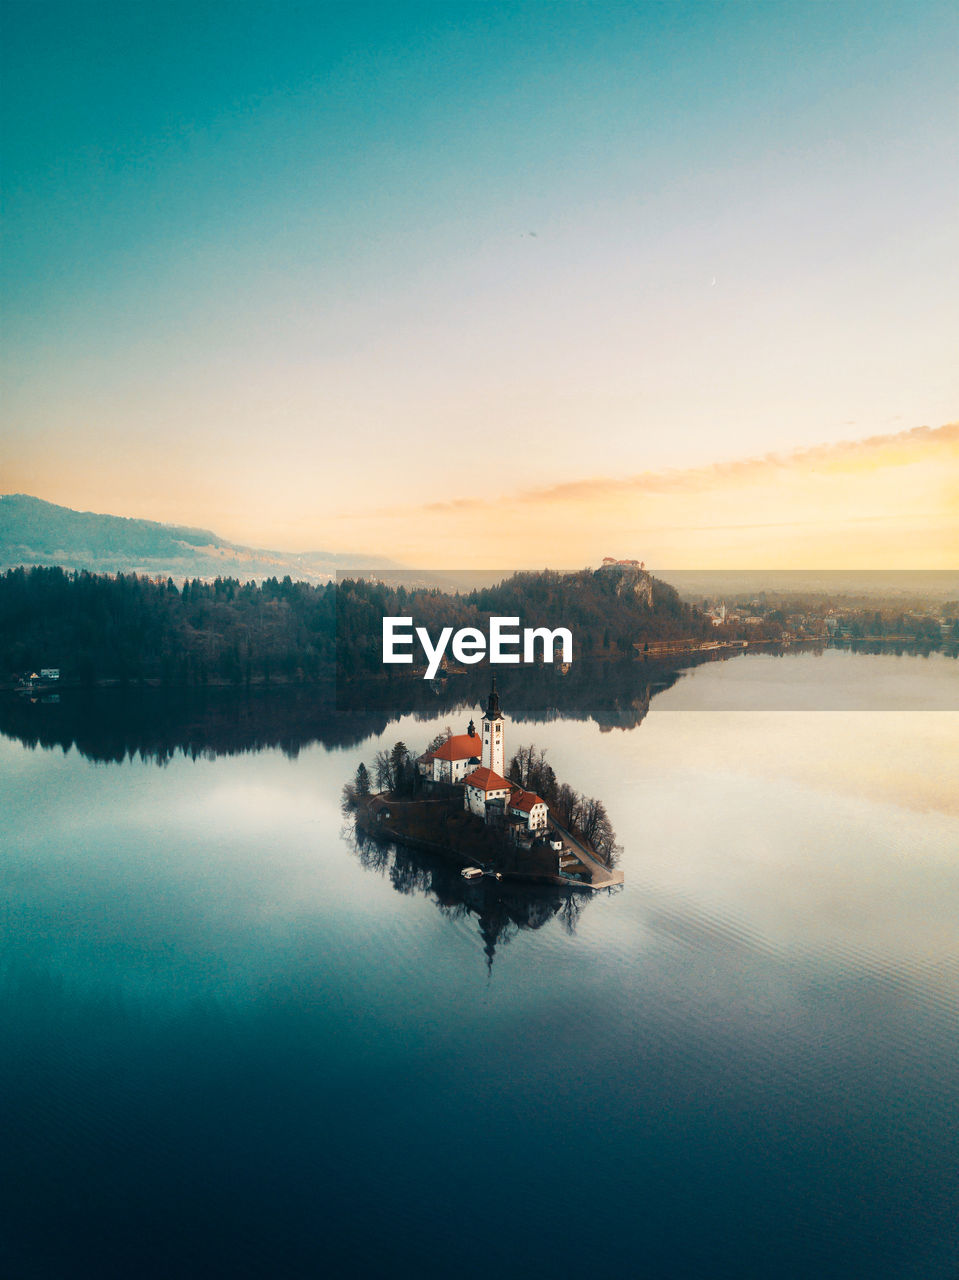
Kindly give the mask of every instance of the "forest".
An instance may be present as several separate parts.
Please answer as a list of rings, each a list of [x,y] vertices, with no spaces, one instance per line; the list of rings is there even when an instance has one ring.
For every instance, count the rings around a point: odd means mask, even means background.
[[[237,684],[283,680],[313,680],[332,672],[335,662],[335,588],[274,579],[244,585],[232,578],[176,583],[133,575],[104,576],[53,568],[8,570],[0,579],[0,674],[7,678],[43,666],[60,668],[61,680],[90,685],[102,680],[129,682],[148,680],[171,685]]]
[[[570,575],[549,571],[513,575],[497,586],[461,595],[426,588],[408,589],[361,578],[315,585],[285,578],[243,583],[229,577],[181,582],[132,574],[100,575],[54,567],[12,568],[0,577],[0,679],[9,681],[41,667],[59,667],[63,681],[89,686],[104,681],[174,685],[301,683],[332,677],[393,676],[397,670],[381,664],[381,620],[384,615],[413,616],[416,626],[484,626],[491,614],[520,617],[520,625],[566,625],[574,631],[574,658],[624,657],[636,641],[706,635],[710,622],[698,608],[682,602],[673,587],[627,570],[584,570]]]

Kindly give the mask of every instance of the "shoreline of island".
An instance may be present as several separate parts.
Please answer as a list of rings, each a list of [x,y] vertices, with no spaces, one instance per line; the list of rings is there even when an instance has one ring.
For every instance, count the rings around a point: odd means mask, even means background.
[[[582,795],[556,777],[543,748],[520,745],[506,766],[506,723],[494,675],[479,729],[471,718],[465,733],[457,734],[447,728],[415,759],[403,741],[377,753],[372,772],[361,761],[352,782],[344,784],[342,806],[360,836],[434,853],[457,862],[465,878],[491,877],[591,891],[623,884],[624,876],[615,866],[620,850],[603,801]]]

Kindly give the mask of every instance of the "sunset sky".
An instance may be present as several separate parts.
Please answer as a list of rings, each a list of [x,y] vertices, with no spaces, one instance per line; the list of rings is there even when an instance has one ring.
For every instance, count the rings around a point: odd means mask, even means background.
[[[252,546],[367,552],[426,566],[577,565],[614,553],[665,566],[946,568],[959,566],[959,14],[954,3],[555,3],[159,4],[8,0],[3,35],[3,381],[0,492],[26,492],[72,507],[199,525]]]

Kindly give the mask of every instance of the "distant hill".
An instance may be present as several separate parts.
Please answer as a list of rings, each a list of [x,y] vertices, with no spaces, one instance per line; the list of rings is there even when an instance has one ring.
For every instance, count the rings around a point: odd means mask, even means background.
[[[0,495],[0,571],[22,565],[57,565],[67,568],[107,574],[121,572],[172,577],[176,580],[228,576],[244,581],[289,576],[296,580],[319,582],[328,580],[340,569],[392,566],[395,562],[321,551],[296,553],[257,549],[231,543],[208,530],[74,510],[22,494]]]
[[[409,669],[382,663],[382,617],[407,615],[437,638],[445,627],[487,629],[489,616],[518,617],[522,626],[570,627],[574,633],[574,665],[584,658],[632,658],[638,640],[702,636],[713,627],[695,606],[681,602],[675,590],[647,574],[620,568],[564,574],[551,571],[515,574],[494,587],[459,595],[426,588],[411,590],[359,577],[313,584],[270,575],[265,581],[236,583],[233,574],[204,582],[119,574],[77,575],[55,565],[0,572],[0,683],[48,666],[60,669],[65,685],[74,682],[158,680],[168,685],[238,684],[338,680],[337,707],[347,706],[344,698],[366,699],[368,678],[384,682],[423,681],[423,649]],[[470,671],[453,663],[450,669],[459,678]]]

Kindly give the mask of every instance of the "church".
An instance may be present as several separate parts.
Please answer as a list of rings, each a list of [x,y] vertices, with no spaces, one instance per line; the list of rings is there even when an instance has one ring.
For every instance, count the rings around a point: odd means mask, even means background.
[[[523,836],[545,835],[548,823],[547,805],[538,795],[523,790],[504,776],[506,719],[501,710],[494,676],[479,735],[472,719],[465,734],[451,735],[440,747],[420,758],[419,765],[422,774],[431,781],[464,786],[464,807],[485,822],[505,825],[516,834]]]

